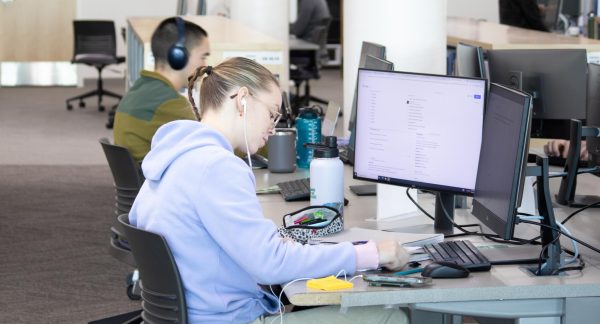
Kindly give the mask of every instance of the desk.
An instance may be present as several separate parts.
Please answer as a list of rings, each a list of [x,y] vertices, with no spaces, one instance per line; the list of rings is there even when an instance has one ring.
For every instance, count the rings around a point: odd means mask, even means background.
[[[319,45],[308,41],[291,36],[289,38],[289,50],[291,51],[302,50],[315,51],[315,52],[319,50]]]
[[[531,30],[479,20],[466,18],[448,17],[447,22],[447,45],[455,47],[460,42],[482,47],[484,50],[499,49],[552,49],[575,48],[583,48],[590,52],[595,52],[600,51],[600,41],[583,37],[572,37],[564,35]]]
[[[587,251],[586,259],[587,265],[582,276],[577,275],[565,277],[533,277],[517,266],[494,266],[490,272],[473,273],[470,278],[464,280],[448,279],[436,279],[433,287],[418,289],[369,287],[360,279],[353,280],[355,286],[352,290],[333,292],[314,291],[307,289],[304,282],[297,282],[285,288],[286,294],[292,303],[298,305],[339,305],[346,307],[368,305],[403,304],[412,308],[412,323],[441,322],[446,314],[511,318],[522,317],[549,317],[543,323],[561,323],[558,319],[562,317],[564,323],[595,323],[600,313],[600,257]],[[372,197],[357,197],[349,191],[348,185],[363,183],[352,178],[352,168],[345,165],[345,195],[350,201],[344,213],[346,227],[382,228],[377,223],[364,220],[375,215],[376,200]],[[568,223],[574,235],[595,246],[600,246],[600,238],[597,234],[599,211],[586,210]],[[280,225],[282,214],[306,206],[307,202],[285,203],[278,194],[258,196],[266,216]],[[309,176],[305,170],[289,175],[281,174],[270,174],[265,170],[256,170],[257,187],[273,185],[282,180]],[[600,178],[585,174],[579,182],[581,193],[597,192],[600,185]],[[388,223],[385,227],[411,226],[416,223],[431,223],[423,216]],[[459,223],[475,222],[468,209],[456,210],[455,220]],[[517,227],[516,236],[531,237],[539,228],[524,224]],[[423,195],[419,197],[420,204],[427,210],[433,210],[433,200]],[[558,219],[562,219],[572,211],[568,208],[559,207],[556,211]],[[557,192],[558,180],[552,180],[552,192]],[[568,242],[561,241],[566,247]]]
[[[264,65],[275,74],[279,75],[281,85],[287,84],[289,77],[288,67],[284,65],[288,49],[285,44],[271,37],[253,30],[246,26],[239,23],[220,16],[185,16],[183,18],[199,25],[206,30],[209,36],[211,52],[207,64],[216,65],[225,59],[234,56],[243,56],[256,59],[256,61]],[[158,24],[167,17],[129,17],[127,21],[127,78],[126,87],[129,88],[139,76],[141,69],[154,70],[154,60],[151,50],[151,36]]]

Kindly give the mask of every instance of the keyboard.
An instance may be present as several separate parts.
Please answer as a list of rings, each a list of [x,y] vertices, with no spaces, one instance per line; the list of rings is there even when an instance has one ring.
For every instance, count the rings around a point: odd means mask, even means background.
[[[460,265],[468,269],[473,272],[478,271],[489,271],[491,267],[490,261],[468,240],[459,240],[455,241],[448,241],[432,244],[428,244],[423,246],[427,254],[429,254],[434,262],[439,261],[449,261]]]
[[[276,185],[280,188],[280,192],[284,199],[284,200],[289,201],[310,200],[310,183],[309,178],[303,178],[279,183]]]

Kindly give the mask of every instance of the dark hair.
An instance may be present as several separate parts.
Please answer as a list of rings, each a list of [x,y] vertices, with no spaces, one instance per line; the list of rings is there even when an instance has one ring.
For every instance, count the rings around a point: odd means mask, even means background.
[[[251,94],[255,94],[260,91],[267,91],[271,85],[279,85],[278,81],[272,73],[268,69],[252,60],[241,57],[234,57],[225,61],[214,67],[208,66],[197,67],[193,74],[188,77],[188,97],[198,121],[201,119],[201,115],[196,105],[192,96],[192,90],[197,80],[206,74],[206,77],[201,78],[200,93],[200,104],[202,108],[202,112],[220,107],[229,94],[233,89],[246,86]]]
[[[167,63],[168,52],[171,46],[177,42],[178,38],[178,30],[175,17],[165,19],[161,22],[154,32],[151,39],[151,49],[156,62]],[[201,41],[208,36],[207,32],[201,27],[191,22],[181,19],[184,21],[185,35],[185,46],[189,51],[194,47],[200,44]]]

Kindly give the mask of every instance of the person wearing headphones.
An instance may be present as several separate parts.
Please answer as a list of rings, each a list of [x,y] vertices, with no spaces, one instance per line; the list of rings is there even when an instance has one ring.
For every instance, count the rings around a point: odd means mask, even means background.
[[[350,276],[358,269],[372,269],[384,266],[393,270],[402,268],[408,260],[408,252],[395,241],[368,242],[358,246],[348,242],[334,245],[302,245],[279,235],[275,224],[264,216],[255,192],[255,176],[247,164],[234,155],[234,148],[252,154],[265,144],[279,117],[281,94],[278,82],[270,71],[252,60],[237,57],[229,59],[214,67],[208,66],[198,68],[190,78],[188,92],[193,109],[199,121],[180,120],[167,123],[158,129],[152,141],[152,148],[142,163],[142,169],[146,178],[129,214],[130,223],[136,227],[160,234],[166,239],[175,259],[185,291],[188,317],[191,323],[269,323],[280,309],[279,298],[259,285],[277,285],[301,278],[318,278],[345,272]],[[407,323],[406,314],[402,308],[377,306],[351,307],[344,315],[337,306],[327,306],[283,314],[285,323]],[[190,92],[198,79],[200,83],[200,103],[202,110],[198,111]]]
[[[115,144],[127,147],[137,162],[141,162],[150,149],[151,140],[153,135],[160,126],[170,121],[183,119],[195,120],[189,101],[178,92],[187,86],[187,78],[197,67],[206,65],[206,60],[210,52],[208,34],[202,27],[178,17],[172,17],[162,21],[153,33],[151,40],[151,47],[155,62],[154,71],[143,70],[134,84],[120,102],[116,111],[113,130]]]

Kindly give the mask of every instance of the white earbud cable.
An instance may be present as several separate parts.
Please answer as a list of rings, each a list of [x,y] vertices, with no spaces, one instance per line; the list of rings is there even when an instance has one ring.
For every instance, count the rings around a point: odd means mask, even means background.
[[[247,113],[246,104],[244,104],[243,107],[244,108],[243,112],[244,116],[243,115],[244,122],[243,120],[244,137],[247,155],[248,164],[251,169],[253,168],[249,148],[247,136],[247,125],[246,127],[247,121],[246,123],[247,117],[246,119]]]

